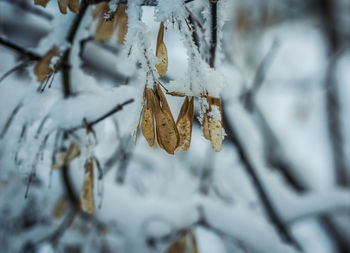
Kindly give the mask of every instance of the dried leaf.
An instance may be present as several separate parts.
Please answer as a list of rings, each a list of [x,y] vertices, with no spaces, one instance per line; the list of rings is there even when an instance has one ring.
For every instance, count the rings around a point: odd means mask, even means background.
[[[39,5],[45,8],[48,3],[50,0],[35,0],[34,3],[35,5]]]
[[[66,14],[67,12],[67,8],[69,0],[58,0],[58,4],[60,11],[62,14]]]
[[[143,115],[141,127],[142,128],[142,132],[149,145],[149,146],[153,146],[155,140],[154,125],[153,108],[153,104],[151,98],[153,91],[147,87],[145,91],[146,95],[146,103]]]
[[[127,33],[128,29],[128,17],[126,13],[127,5],[125,4],[119,3],[118,6],[116,14],[117,24],[117,39],[120,44],[124,44],[125,37]]]
[[[169,153],[173,155],[179,143],[179,134],[171,112],[164,95],[159,87],[158,87],[156,95],[152,97],[154,113],[155,114],[157,133],[157,139],[160,146]],[[161,98],[163,94],[164,98]]]
[[[223,134],[223,130],[222,132],[223,125],[221,101],[220,98],[208,97],[209,107],[210,116],[208,118],[209,133],[210,137],[211,144],[213,149],[217,152],[221,151],[222,146]]]
[[[52,58],[59,55],[58,49],[55,47],[54,47],[48,51],[38,62],[35,66],[34,71],[35,76],[36,74],[37,80],[38,82],[42,82],[46,79],[49,74],[53,72],[53,70],[50,65],[51,63]]]
[[[180,139],[179,144],[177,150],[183,151],[183,152],[188,150],[190,146],[191,142],[192,126],[193,122],[194,110],[194,101],[193,96],[190,101],[187,96],[186,97],[179,114],[176,124],[179,133]]]
[[[74,143],[72,143],[69,148],[65,152],[61,153],[58,159],[55,159],[55,161],[53,165],[53,168],[56,169],[62,168],[63,166],[68,164],[74,159],[79,156],[80,156],[80,148],[78,144]]]
[[[80,200],[80,204],[82,211],[87,212],[85,213],[93,214],[94,212],[94,191],[93,193],[94,185],[94,159],[92,158],[88,158],[90,159],[87,159],[84,166],[85,168],[85,175],[82,192]]]
[[[162,77],[166,74],[168,66],[168,58],[167,49],[163,40],[164,34],[164,26],[162,21],[160,24],[160,25],[158,33],[157,40],[156,55],[159,61],[159,63],[155,66],[160,77]]]
[[[65,196],[61,196],[57,202],[54,208],[53,213],[53,217],[56,218],[60,218],[64,213],[67,209],[67,203],[68,205],[67,200]]]
[[[69,9],[74,13],[78,14],[79,12],[79,0],[69,0],[68,5]]]
[[[167,249],[166,253],[198,253],[198,249],[196,239],[192,231],[188,231],[185,235],[180,238],[170,245],[171,246]]]

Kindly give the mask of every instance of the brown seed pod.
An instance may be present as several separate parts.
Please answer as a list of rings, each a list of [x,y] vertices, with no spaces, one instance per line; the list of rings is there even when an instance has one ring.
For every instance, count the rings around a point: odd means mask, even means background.
[[[159,63],[155,66],[160,77],[162,77],[166,74],[168,66],[168,58],[167,49],[163,40],[164,34],[164,26],[162,21],[160,24],[160,25],[157,38],[156,55],[159,61]]]
[[[87,212],[85,213],[93,214],[94,212],[94,195],[93,191],[94,187],[94,158],[90,158],[86,160],[84,167],[85,167],[85,171],[83,187],[82,192],[80,199],[80,204],[82,211]]]
[[[127,5],[125,4],[119,3],[118,6],[116,13],[116,17],[117,25],[116,30],[117,28],[117,40],[120,44],[124,44],[125,37],[127,33],[128,29],[128,17],[126,13]]]
[[[191,142],[192,126],[193,122],[194,110],[194,101],[193,96],[190,101],[187,96],[186,97],[180,111],[176,124],[179,133],[180,139],[179,144],[177,150],[183,151],[183,152],[188,150],[190,146]]]
[[[48,51],[37,63],[34,68],[34,74],[36,75],[38,83],[39,82],[43,82],[48,76],[50,74],[54,71],[53,70],[50,65],[51,63],[52,58],[59,55],[58,49],[55,47],[54,47]]]
[[[68,205],[67,200],[65,196],[61,196],[57,202],[56,203],[52,214],[54,218],[60,218],[64,213],[67,209]]]
[[[203,122],[202,124],[203,136],[206,138],[204,139],[210,140],[209,127],[208,120],[208,116],[206,111],[204,114]]]
[[[94,36],[95,40],[100,41],[105,41],[111,38],[112,35],[116,26],[116,20],[115,16],[112,16],[111,19],[106,20],[104,17],[104,14],[109,12],[109,7],[108,3],[102,3],[98,5],[97,5],[95,10],[93,13],[93,17],[96,18],[99,16],[99,22],[95,31]]]
[[[147,88],[145,89],[146,103],[144,110],[141,126],[143,135],[147,141],[149,145],[149,146],[153,146],[155,141],[154,121],[153,113],[153,103],[151,99],[153,92],[151,89]]]
[[[152,98],[155,117],[156,120],[157,138],[159,145],[170,154],[173,154],[176,149],[178,145],[180,140],[178,131],[171,112],[165,97],[158,84],[156,87],[156,94]]]
[[[79,12],[79,0],[69,0],[68,5],[69,9],[74,13],[78,14]]]
[[[67,12],[67,8],[69,0],[58,0],[58,4],[60,11],[62,14],[66,14]]]
[[[210,114],[208,118],[209,133],[211,144],[213,149],[217,152],[221,151],[222,146],[223,134],[223,124],[222,111],[221,102],[220,98],[208,97],[209,109]]]
[[[46,6],[50,0],[34,0],[34,4],[37,5],[39,5],[45,8],[46,8]]]
[[[196,240],[195,236],[192,231],[188,231],[181,237],[170,245],[171,246],[167,249],[166,253],[198,253],[198,249]]]

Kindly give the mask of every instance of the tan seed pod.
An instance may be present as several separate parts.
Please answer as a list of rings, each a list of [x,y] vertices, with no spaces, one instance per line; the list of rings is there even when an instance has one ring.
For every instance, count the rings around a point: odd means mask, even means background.
[[[79,12],[79,0],[69,0],[68,5],[69,9],[74,13],[78,14]]]
[[[155,141],[154,121],[153,112],[153,104],[151,100],[151,98],[153,91],[147,87],[145,91],[146,95],[146,103],[143,114],[142,122],[141,124],[142,132],[149,145],[149,146],[153,146]]]
[[[166,253],[198,253],[198,249],[196,239],[192,231],[188,231],[187,233],[171,244],[169,248],[167,249]]]
[[[95,40],[100,41],[106,41],[110,39],[112,35],[116,25],[114,17],[112,20],[106,20],[103,18],[101,18],[95,32],[94,36]]]
[[[194,101],[193,96],[190,101],[187,96],[186,97],[179,114],[176,124],[179,133],[180,139],[179,144],[177,150],[182,151],[186,151],[189,149],[191,142],[192,126],[193,122],[194,110]]]
[[[39,5],[45,8],[46,8],[46,6],[50,0],[34,0],[34,4],[37,5]]]
[[[82,192],[80,199],[80,204],[82,211],[87,212],[85,213],[93,214],[94,212],[94,191],[93,193],[94,187],[94,158],[90,158],[86,160],[84,167],[85,167],[85,171],[83,187]]]
[[[208,117],[207,112],[205,112],[202,125],[203,135],[206,138],[204,139],[210,140],[209,127],[208,121]]]
[[[127,33],[128,29],[128,17],[126,13],[127,5],[125,4],[121,4],[121,2],[118,6],[116,14],[117,26],[117,40],[120,44],[124,44],[125,37]]]
[[[79,156],[80,156],[80,148],[78,144],[74,143],[72,143],[69,148],[65,152],[61,153],[57,159],[56,158],[53,165],[53,169],[57,169],[61,168],[66,165],[67,165],[74,159]]]
[[[220,98],[208,97],[209,106],[209,110],[211,113],[215,112],[219,114],[220,115],[210,115],[208,118],[209,133],[210,137],[211,144],[213,149],[217,152],[221,151],[222,146],[223,134],[223,130],[222,132],[223,125],[221,101]]]
[[[48,76],[50,74],[54,71],[53,70],[50,65],[51,65],[51,62],[52,58],[59,55],[58,49],[55,47],[54,47],[48,51],[37,63],[34,68],[34,74],[36,75],[38,83],[39,82],[43,82]]]
[[[159,63],[155,66],[160,77],[162,77],[166,74],[168,66],[168,58],[167,49],[163,40],[164,34],[164,26],[162,21],[160,24],[160,25],[157,38],[156,55],[159,61]]]
[[[162,109],[164,109],[168,111],[170,111],[170,108],[166,99],[166,97],[163,92],[161,88],[159,83],[155,85],[155,92],[156,94],[159,98],[161,105]]]
[[[160,146],[166,151],[170,154],[173,154],[177,147],[179,143],[179,134],[171,112],[168,106],[164,106],[164,102],[162,108],[159,102],[162,100],[155,98],[158,96],[154,96],[153,100],[155,119],[156,119],[157,139]]]

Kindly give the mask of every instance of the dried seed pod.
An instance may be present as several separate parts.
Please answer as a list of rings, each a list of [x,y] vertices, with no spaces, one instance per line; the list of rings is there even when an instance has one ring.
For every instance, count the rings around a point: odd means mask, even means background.
[[[52,58],[59,55],[58,49],[55,47],[54,47],[48,51],[37,63],[34,68],[34,74],[36,75],[38,83],[39,82],[43,82],[47,77],[47,76],[53,72],[53,70],[50,65],[51,65],[51,62]]]
[[[56,218],[60,218],[64,213],[67,209],[67,203],[68,205],[67,200],[65,196],[61,196],[55,205],[53,212],[53,217]]]
[[[209,132],[211,144],[213,149],[217,152],[221,151],[222,146],[223,134],[223,124],[222,111],[221,102],[220,98],[208,97],[209,107],[209,115],[208,120]]]
[[[69,0],[58,0],[58,4],[60,11],[62,14],[66,14],[67,12],[67,8]]]
[[[100,16],[100,19],[96,29],[94,35],[95,40],[100,41],[105,41],[111,38],[112,35],[116,26],[116,19],[113,15],[112,18],[107,20],[104,18],[104,14],[108,12],[109,12],[109,7],[108,3],[100,3],[96,8],[93,14],[93,17],[97,18],[96,17]]]
[[[196,240],[195,236],[192,231],[189,231],[186,233],[181,237],[170,245],[171,246],[167,249],[166,253],[198,253],[198,249]]]
[[[207,112],[205,112],[202,125],[203,135],[206,138],[204,139],[210,140],[209,127],[208,121],[208,117]]]
[[[171,112],[169,107],[166,101],[166,99],[159,86],[156,90],[156,94],[152,97],[153,103],[153,107],[156,121],[157,137],[158,142],[161,147],[169,153],[173,155],[179,143],[179,134]]]
[[[45,8],[48,3],[50,0],[35,0],[34,3],[35,5],[39,5]]]
[[[194,110],[194,101],[193,96],[190,101],[187,96],[181,108],[176,124],[179,133],[180,139],[179,144],[177,150],[183,151],[183,152],[188,150],[190,146],[191,142],[192,126],[193,122]]]
[[[159,63],[155,66],[160,77],[162,77],[166,74],[168,66],[168,58],[167,49],[163,40],[164,34],[164,26],[162,21],[160,24],[160,25],[157,38],[156,55],[159,61]]]
[[[120,44],[124,44],[125,37],[127,33],[128,29],[128,17],[126,13],[127,5],[125,4],[119,3],[118,6],[116,14],[117,28],[117,40]]]
[[[69,0],[68,4],[68,8],[74,13],[78,14],[79,12],[79,0]]]
[[[57,169],[61,168],[65,165],[67,165],[74,159],[79,156],[80,156],[80,148],[78,144],[74,143],[72,143],[69,148],[65,152],[61,153],[57,160],[56,158],[53,165],[53,169]]]
[[[151,97],[153,92],[150,88],[146,88],[145,93],[146,99],[146,103],[143,114],[142,122],[141,124],[142,132],[150,147],[154,145],[155,137],[154,125],[153,110],[153,104],[151,100]]]
[[[90,158],[86,160],[84,167],[85,167],[85,171],[83,187],[82,192],[80,199],[80,204],[82,211],[87,212],[85,213],[93,214],[94,212],[94,195],[93,191],[94,187],[94,158]]]

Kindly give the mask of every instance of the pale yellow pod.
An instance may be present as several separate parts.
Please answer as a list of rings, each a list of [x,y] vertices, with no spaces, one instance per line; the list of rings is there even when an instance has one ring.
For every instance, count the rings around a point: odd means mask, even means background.
[[[144,109],[141,127],[143,135],[147,141],[149,145],[150,146],[154,146],[155,139],[155,135],[153,111],[153,103],[151,99],[152,94],[150,94],[154,92],[150,89],[148,88],[147,87],[145,91],[146,95],[146,104]]]
[[[164,34],[164,26],[162,21],[160,24],[160,25],[157,38],[156,55],[159,61],[159,63],[155,66],[160,77],[162,77],[166,74],[168,66],[168,58],[167,49],[163,40]]]
[[[53,70],[50,66],[52,58],[59,55],[58,49],[55,47],[54,47],[48,51],[37,63],[34,68],[34,74],[36,75],[38,83],[44,81],[47,77],[47,76],[53,72]]]
[[[79,12],[79,0],[69,0],[68,4],[68,8],[74,13],[78,14]]]
[[[117,39],[118,43],[123,44],[124,44],[126,35],[128,30],[128,17],[126,13],[127,5],[125,4],[119,3],[118,6],[116,14],[117,28]]]
[[[94,159],[92,158],[88,158],[90,159],[87,159],[84,166],[85,168],[84,181],[81,195],[80,200],[80,204],[82,211],[87,212],[85,213],[93,214],[95,209],[94,204]]]
[[[194,103],[193,96],[190,101],[187,96],[186,97],[179,114],[176,124],[179,134],[180,139],[179,144],[177,150],[181,151],[183,152],[188,150],[190,146],[191,142],[192,127],[193,121]]]
[[[39,5],[45,8],[46,8],[46,6],[50,0],[34,0],[34,4],[37,5]]]

